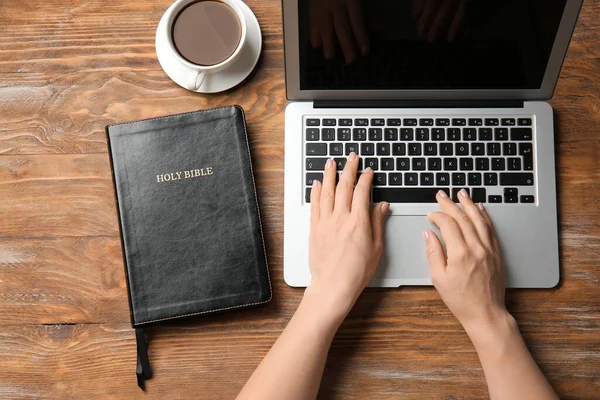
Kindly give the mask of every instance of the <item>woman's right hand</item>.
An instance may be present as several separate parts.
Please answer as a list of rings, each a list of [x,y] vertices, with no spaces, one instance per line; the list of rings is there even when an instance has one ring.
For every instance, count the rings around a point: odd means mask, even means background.
[[[432,280],[442,299],[470,336],[481,330],[503,323],[509,315],[505,307],[505,276],[497,238],[489,216],[481,204],[475,205],[464,189],[458,195],[462,209],[456,204],[442,191],[438,192],[436,198],[444,212],[433,212],[428,215],[430,221],[439,227],[446,246],[446,254],[440,241],[434,232],[430,230],[423,232],[427,245],[427,255],[430,267]]]

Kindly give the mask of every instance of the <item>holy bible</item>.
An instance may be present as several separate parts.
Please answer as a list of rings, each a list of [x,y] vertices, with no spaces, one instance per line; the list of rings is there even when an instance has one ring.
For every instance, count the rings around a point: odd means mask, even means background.
[[[143,327],[176,319],[261,305],[270,301],[272,293],[253,174],[244,113],[240,106],[233,106],[106,126],[118,210],[132,325],[136,330],[138,353],[138,384],[143,388],[145,380],[151,376]]]

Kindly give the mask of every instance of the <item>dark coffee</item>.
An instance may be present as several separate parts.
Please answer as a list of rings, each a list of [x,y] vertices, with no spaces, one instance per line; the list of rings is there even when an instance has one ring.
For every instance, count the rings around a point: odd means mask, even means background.
[[[176,49],[183,58],[194,64],[208,66],[221,63],[231,56],[238,46],[241,38],[242,30],[240,21],[235,11],[228,5],[220,1],[208,0],[201,0],[186,6],[178,15],[173,23],[172,38]]]

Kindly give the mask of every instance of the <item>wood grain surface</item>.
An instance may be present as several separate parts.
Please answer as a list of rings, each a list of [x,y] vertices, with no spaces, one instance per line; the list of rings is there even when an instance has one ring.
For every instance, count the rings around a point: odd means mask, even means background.
[[[106,1],[102,0],[0,0],[0,273],[0,398],[15,399],[177,398],[233,399],[289,320],[303,293],[283,283],[283,128],[285,104],[281,11],[280,0],[248,0],[262,27],[264,46],[258,68],[245,83],[221,95],[196,95],[176,86],[161,70],[154,52],[155,27],[171,0]],[[258,191],[274,285],[274,301],[265,308],[200,318],[150,330],[150,354],[155,374],[144,394],[136,387],[134,332],[130,329],[126,290],[104,128],[107,124],[225,105],[240,104],[246,110]],[[562,283],[554,289],[508,291],[507,302],[539,364],[562,399],[598,399],[600,382],[600,120],[600,0],[586,0],[552,103],[555,110]],[[478,358],[462,329],[443,304],[433,288],[366,291],[336,336],[326,368],[319,398],[378,399],[480,399],[488,396]]]

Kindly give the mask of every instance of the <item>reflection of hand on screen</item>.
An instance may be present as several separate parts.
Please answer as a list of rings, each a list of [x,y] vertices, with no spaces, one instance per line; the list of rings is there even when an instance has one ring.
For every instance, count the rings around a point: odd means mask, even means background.
[[[413,16],[417,22],[417,28],[419,35],[431,42],[443,37],[448,41],[452,42],[462,29],[468,4],[468,0],[413,0]]]
[[[329,60],[335,58],[335,37],[339,41],[346,63],[349,64],[355,60],[357,55],[357,45],[362,55],[366,55],[369,50],[369,43],[363,15],[360,0],[310,0],[310,40],[313,48],[322,48],[324,57]]]

